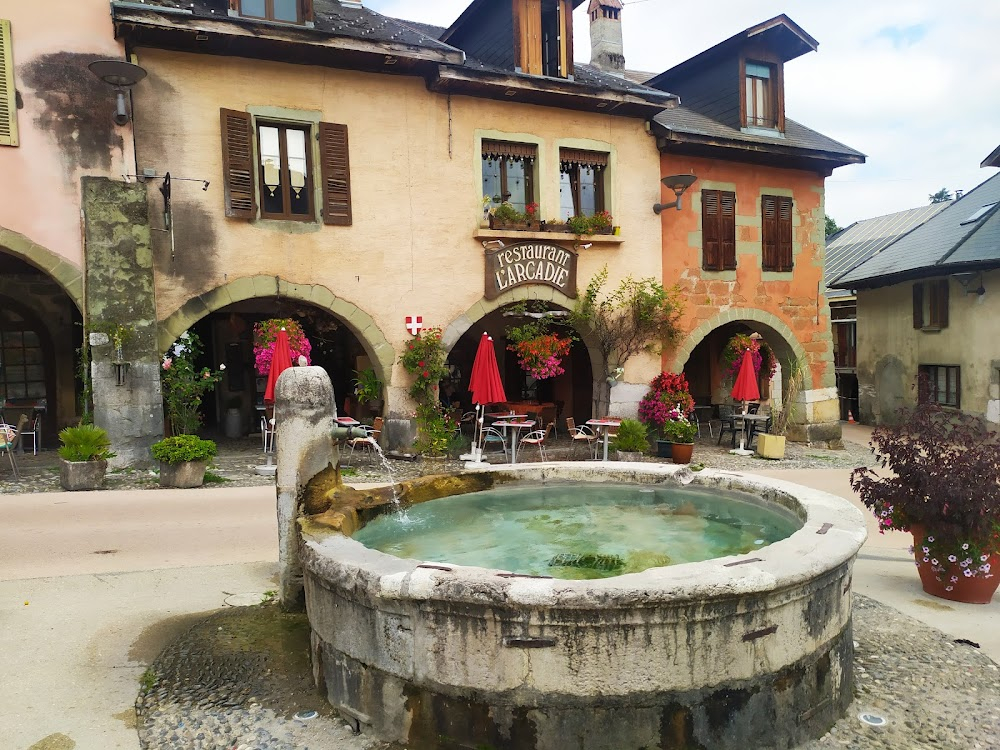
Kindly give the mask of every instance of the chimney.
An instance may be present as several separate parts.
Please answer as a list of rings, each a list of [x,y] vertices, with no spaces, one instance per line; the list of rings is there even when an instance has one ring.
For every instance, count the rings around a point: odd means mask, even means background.
[[[623,6],[621,0],[591,0],[588,9],[590,21],[591,51],[591,65],[603,71],[624,78],[625,62],[621,24],[621,14]]]

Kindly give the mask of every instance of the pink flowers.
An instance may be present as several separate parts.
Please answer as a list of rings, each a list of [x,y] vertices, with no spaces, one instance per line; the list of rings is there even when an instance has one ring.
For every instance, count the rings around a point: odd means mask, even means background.
[[[172,358],[168,357],[163,358],[162,368],[165,370],[169,370],[173,363]]]

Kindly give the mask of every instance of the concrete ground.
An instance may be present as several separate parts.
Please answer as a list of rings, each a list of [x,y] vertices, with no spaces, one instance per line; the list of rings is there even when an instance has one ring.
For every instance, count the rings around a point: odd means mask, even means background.
[[[270,486],[191,490],[0,495],[0,747],[15,750],[137,750],[133,706],[143,671],[161,649],[208,612],[221,608],[235,595],[274,590],[277,552],[274,491]],[[989,605],[962,605],[923,595],[908,549],[910,537],[900,534],[879,535],[871,518],[870,536],[855,566],[854,589],[952,636],[976,641],[994,661],[1000,662],[1000,599]],[[855,502],[845,469],[770,470],[758,472],[835,493]],[[861,442],[868,440],[863,427],[846,425],[845,438]]]

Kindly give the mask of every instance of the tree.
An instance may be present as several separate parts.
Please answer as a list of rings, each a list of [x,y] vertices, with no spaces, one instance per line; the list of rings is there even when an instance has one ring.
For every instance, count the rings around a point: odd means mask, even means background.
[[[842,229],[836,222],[833,218],[828,215],[825,218],[825,236],[829,237],[838,232]]]
[[[592,278],[586,290],[568,316],[569,323],[582,333],[590,332],[601,354],[605,372],[600,376],[595,373],[595,406],[599,416],[606,412],[610,401],[610,388],[620,375],[621,369],[629,359],[640,352],[671,343],[680,336],[679,321],[683,307],[678,287],[666,289],[655,278],[649,277],[636,280],[629,275],[611,292],[602,291],[609,272],[606,266]]]
[[[952,200],[952,194],[947,188],[943,188],[935,193],[928,196],[930,204],[934,204],[947,202]]]

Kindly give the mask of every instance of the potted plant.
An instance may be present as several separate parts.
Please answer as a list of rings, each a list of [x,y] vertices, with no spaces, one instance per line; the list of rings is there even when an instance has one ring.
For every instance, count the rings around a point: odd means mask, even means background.
[[[115,457],[115,453],[110,450],[111,442],[105,429],[89,424],[82,424],[64,428],[58,435],[61,444],[58,450],[60,458],[60,483],[63,489],[70,491],[98,489],[103,486],[108,459]]]
[[[186,488],[197,487],[203,485],[205,472],[209,462],[216,454],[216,445],[214,441],[201,439],[194,435],[179,435],[166,438],[152,445],[151,450],[153,457],[160,462],[160,486]]]
[[[776,411],[772,406],[772,417],[769,430],[765,433],[758,434],[756,450],[761,457],[774,460],[784,459],[787,428],[793,403],[799,392],[806,370],[807,362],[803,359],[794,359],[789,361],[784,369],[787,373],[787,381],[783,389],[780,407]]]
[[[373,416],[377,416],[381,413],[383,406],[382,394],[383,384],[378,378],[373,368],[368,368],[361,371],[355,371],[354,388],[354,393],[357,398],[359,405],[367,405]]]
[[[688,383],[683,373],[662,372],[650,382],[650,389],[640,402],[638,412],[640,420],[660,434],[662,438],[657,440],[657,456],[663,458],[672,458],[672,440],[663,429],[672,418],[689,414],[694,410],[694,400],[690,393]]]
[[[200,406],[205,393],[213,389],[222,378],[223,365],[214,371],[206,367],[198,368],[196,363],[202,352],[201,338],[192,331],[184,331],[163,357],[161,364],[160,382],[166,412],[173,434],[193,434],[201,424]]]
[[[878,472],[863,466],[852,471],[852,486],[877,519],[881,531],[898,530],[913,534],[913,552],[924,591],[934,596],[969,603],[989,603],[1000,582],[1000,434],[988,428],[981,418],[924,401],[904,415],[897,426],[880,426],[873,431],[870,444],[883,471]]]
[[[646,425],[635,419],[626,418],[622,420],[618,427],[616,436],[611,443],[611,447],[616,450],[619,460],[626,461],[638,461],[649,448]]]
[[[671,456],[673,463],[682,464],[690,463],[693,454],[694,440],[698,427],[688,419],[680,410],[675,408],[671,412],[669,417],[665,422],[662,428],[663,437],[671,442]]]
[[[523,212],[517,209],[514,205],[507,201],[502,201],[489,212],[489,225],[491,229],[500,229],[524,231],[541,229],[538,218],[538,203],[528,203]]]

